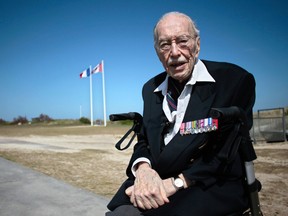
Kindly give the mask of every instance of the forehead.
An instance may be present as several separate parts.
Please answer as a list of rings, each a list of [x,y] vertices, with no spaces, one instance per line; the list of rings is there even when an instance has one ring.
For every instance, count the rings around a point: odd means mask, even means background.
[[[171,16],[173,15],[166,17],[158,23],[157,28],[158,39],[163,39],[167,38],[176,37],[183,35],[191,35],[192,33],[192,31],[191,26],[189,22],[185,17],[179,16]]]

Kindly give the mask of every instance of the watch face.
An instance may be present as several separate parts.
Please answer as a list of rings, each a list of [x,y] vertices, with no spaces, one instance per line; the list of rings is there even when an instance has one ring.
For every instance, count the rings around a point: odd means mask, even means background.
[[[184,183],[182,179],[180,178],[176,178],[174,181],[174,182],[176,186],[176,187],[181,188],[184,186]]]

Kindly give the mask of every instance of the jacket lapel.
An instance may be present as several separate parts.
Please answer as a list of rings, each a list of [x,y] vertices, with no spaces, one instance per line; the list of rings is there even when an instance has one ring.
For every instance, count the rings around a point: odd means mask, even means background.
[[[161,148],[164,144],[163,137],[163,132],[165,128],[165,123],[168,122],[168,121],[163,111],[162,106],[163,98],[164,98],[161,92],[156,92],[154,97],[150,99],[153,100],[150,104],[153,104],[153,106],[149,106],[149,112],[146,113],[146,118],[148,114],[148,121],[144,123],[146,124],[149,131],[146,135],[148,140],[149,140],[149,147],[154,161],[158,159],[161,149]]]
[[[193,88],[189,104],[188,105],[184,118],[183,122],[185,122],[193,120],[202,119],[207,117],[210,111],[212,103],[213,103],[215,96],[215,90],[214,92],[215,83],[208,83],[202,82],[204,83],[196,83]]]
[[[157,162],[156,168],[162,175],[166,175],[163,167],[169,167],[169,172],[178,169],[182,166],[187,166],[187,161],[191,160],[190,155],[193,155],[193,151],[197,150],[207,139],[207,133],[188,135],[181,136],[178,132],[175,136],[170,142],[163,150],[160,155]],[[193,86],[192,93],[190,99],[183,121],[184,122],[202,119],[207,118],[209,114],[210,109],[215,97],[214,89],[215,83],[199,82]]]

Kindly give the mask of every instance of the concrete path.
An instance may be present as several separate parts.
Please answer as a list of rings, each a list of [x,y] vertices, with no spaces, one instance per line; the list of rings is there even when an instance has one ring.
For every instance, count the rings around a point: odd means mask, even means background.
[[[15,163],[7,160],[0,157],[0,215],[3,216],[91,216],[103,216],[107,210],[106,206],[108,202],[108,200],[91,192],[70,185],[64,182],[58,180]]]

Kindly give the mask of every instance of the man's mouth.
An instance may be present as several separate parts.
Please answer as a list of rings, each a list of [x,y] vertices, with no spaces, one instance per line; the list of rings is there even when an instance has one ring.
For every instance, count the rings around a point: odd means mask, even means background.
[[[186,63],[187,62],[173,62],[168,65],[171,67],[176,68],[180,67]]]

